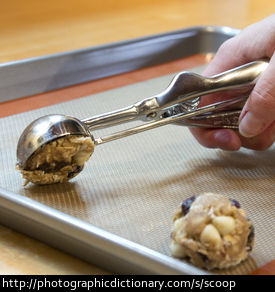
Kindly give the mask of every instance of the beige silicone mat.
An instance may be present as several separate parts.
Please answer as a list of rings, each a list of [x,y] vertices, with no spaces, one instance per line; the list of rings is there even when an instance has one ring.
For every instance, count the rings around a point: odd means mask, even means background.
[[[170,256],[169,245],[173,211],[184,198],[204,192],[215,192],[238,200],[247,212],[255,227],[256,235],[255,250],[248,260],[231,269],[213,272],[220,274],[247,274],[269,262],[275,258],[275,198],[274,191],[275,151],[274,146],[265,152],[256,152],[244,149],[237,152],[227,152],[220,150],[207,149],[199,145],[185,127],[170,125],[101,145],[96,147],[95,152],[81,174],[68,183],[48,186],[35,186],[30,184],[26,187],[21,186],[23,182],[20,173],[14,171],[16,146],[19,137],[24,128],[33,120],[43,115],[55,113],[68,114],[82,119],[94,115],[127,106],[141,99],[157,94],[166,88],[174,74],[154,79],[52,106],[4,118],[0,122],[0,186],[6,189],[39,202],[98,227],[166,255]],[[95,137],[129,127],[128,124],[94,132]],[[190,70],[199,73],[203,71],[201,67]],[[137,122],[129,124],[134,126]]]

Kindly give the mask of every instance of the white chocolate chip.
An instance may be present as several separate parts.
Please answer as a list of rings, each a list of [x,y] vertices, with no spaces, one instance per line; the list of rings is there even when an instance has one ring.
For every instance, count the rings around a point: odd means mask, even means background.
[[[244,217],[248,217],[247,216],[244,210],[240,208],[238,210],[240,214]]]
[[[221,245],[222,242],[221,237],[219,232],[212,224],[208,224],[201,233],[200,238],[201,243],[211,245],[217,248]]]
[[[84,163],[88,161],[91,155],[91,153],[90,152],[80,151],[74,156],[73,157],[73,162],[78,165],[84,165]]]
[[[218,230],[222,236],[232,233],[235,229],[235,221],[233,217],[229,216],[218,216],[212,219],[213,226],[214,225]]]
[[[173,240],[171,240],[170,245],[170,250],[172,254],[176,257],[182,258],[187,256],[185,249],[183,246],[177,243]]]
[[[174,221],[173,226],[173,230],[178,231],[176,230],[182,229],[184,219],[185,218],[182,217],[178,218],[178,219]]]

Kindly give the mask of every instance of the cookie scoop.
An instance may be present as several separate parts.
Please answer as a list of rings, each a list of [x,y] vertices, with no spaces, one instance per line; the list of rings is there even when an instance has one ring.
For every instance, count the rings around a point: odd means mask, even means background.
[[[68,161],[64,158],[53,159],[49,157],[53,152],[50,145],[54,148],[57,140],[74,136],[88,137],[94,146],[132,135],[155,128],[173,123],[189,127],[227,128],[238,129],[238,118],[249,94],[255,85],[259,77],[265,70],[269,64],[267,60],[254,61],[244,65],[211,77],[206,77],[190,72],[181,72],[174,77],[167,89],[155,96],[147,98],[127,107],[80,120],[69,115],[53,114],[38,118],[26,127],[19,139],[17,147],[17,167],[23,174],[27,171],[39,171],[40,179],[31,180],[31,175],[28,175],[30,182],[39,183],[42,179],[44,183],[63,182],[74,177],[83,170],[84,166],[74,162],[78,159],[76,155],[72,155],[70,160],[71,170],[67,167],[67,176],[63,179],[64,162]],[[94,138],[92,131],[132,121],[139,120],[147,123],[99,138]],[[199,107],[201,96],[225,90],[231,90],[235,92],[236,96],[230,99],[205,106]],[[40,157],[33,157],[39,155],[45,156],[45,149],[49,150],[47,161],[42,161]],[[48,179],[41,178],[44,175],[48,176],[59,175],[61,170],[62,174],[60,178]],[[38,162],[36,168],[30,168],[30,164],[34,165],[33,161]],[[49,167],[49,160],[53,164]],[[89,151],[90,156],[94,151]]]

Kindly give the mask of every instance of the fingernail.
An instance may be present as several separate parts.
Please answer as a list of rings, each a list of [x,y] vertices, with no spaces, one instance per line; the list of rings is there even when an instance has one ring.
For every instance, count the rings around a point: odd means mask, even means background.
[[[256,116],[249,111],[245,114],[239,125],[239,131],[243,137],[251,137],[255,136],[260,132],[264,125],[264,121],[263,119]]]

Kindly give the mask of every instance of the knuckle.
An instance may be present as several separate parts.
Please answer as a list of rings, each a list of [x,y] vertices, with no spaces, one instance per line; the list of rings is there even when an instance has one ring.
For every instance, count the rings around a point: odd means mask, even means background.
[[[235,38],[230,38],[232,39],[229,39],[223,42],[219,48],[217,53],[218,53],[222,55],[227,55],[232,53],[232,48],[234,51],[238,50],[239,46],[238,47],[235,43]]]
[[[252,101],[255,105],[255,109],[262,110],[262,109],[267,110],[269,111],[273,109],[275,110],[275,88],[273,88],[272,84],[271,84],[267,82],[261,82],[261,84],[260,85],[255,87],[251,96]]]

